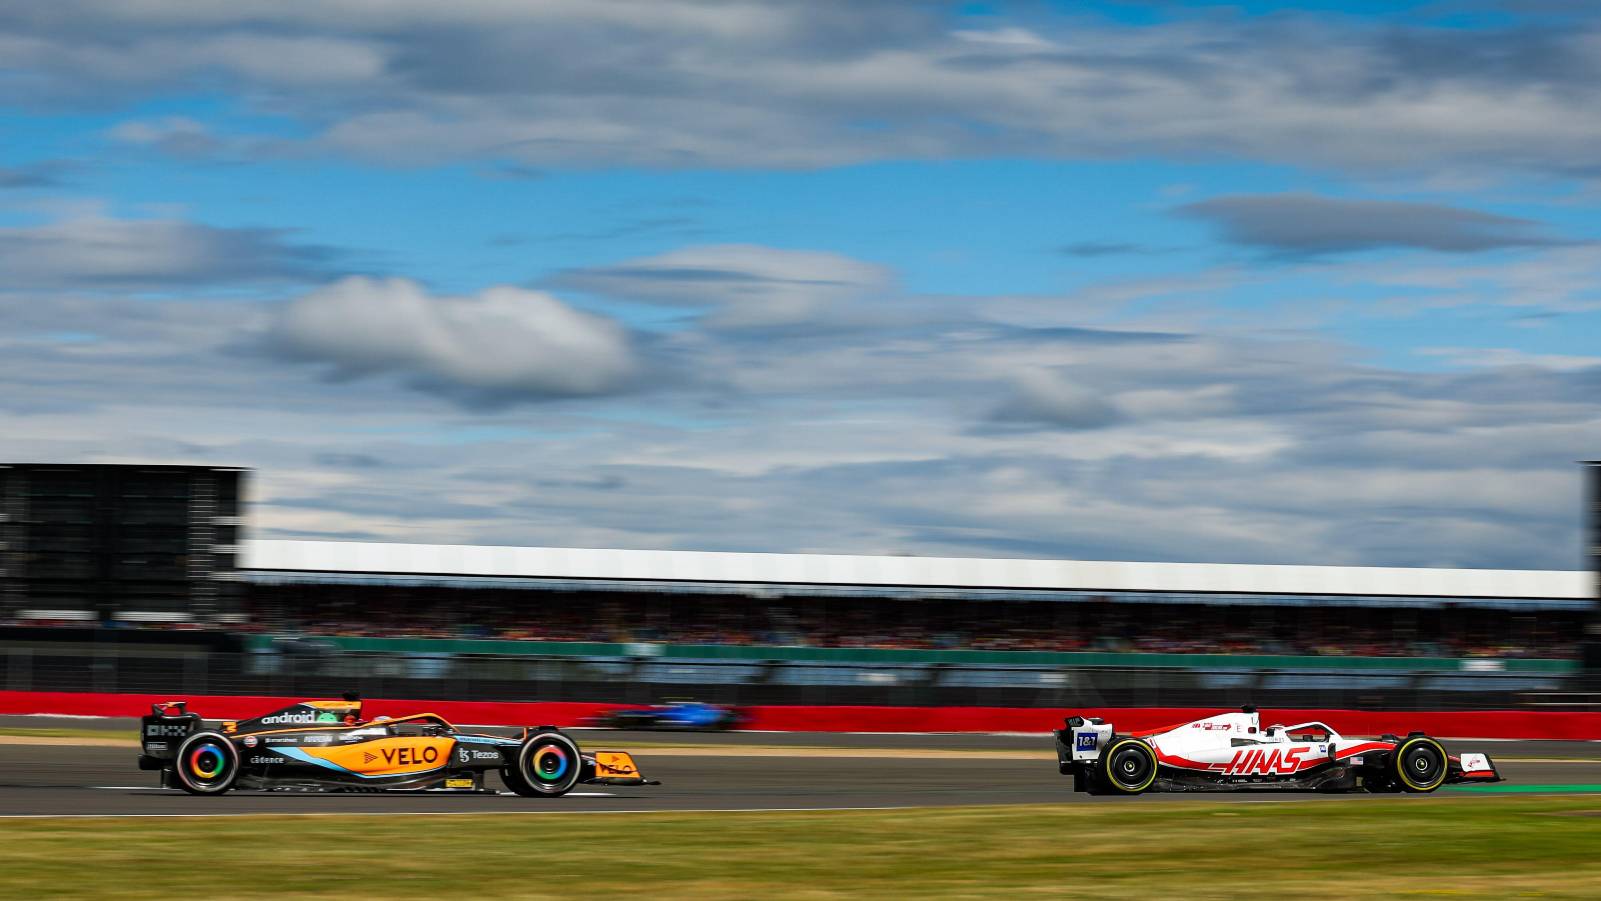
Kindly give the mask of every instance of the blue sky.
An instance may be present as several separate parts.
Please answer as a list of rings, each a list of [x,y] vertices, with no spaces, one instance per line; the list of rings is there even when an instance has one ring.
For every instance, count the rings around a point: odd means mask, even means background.
[[[396,2],[380,15],[361,2],[190,4],[74,0],[0,13],[0,344],[0,455],[17,459],[204,461],[258,467],[259,534],[390,540],[790,551],[1552,568],[1581,566],[1577,459],[1601,456],[1601,220],[1596,213],[1601,137],[1601,23],[1580,4],[1558,2],[949,4],[730,2]]]

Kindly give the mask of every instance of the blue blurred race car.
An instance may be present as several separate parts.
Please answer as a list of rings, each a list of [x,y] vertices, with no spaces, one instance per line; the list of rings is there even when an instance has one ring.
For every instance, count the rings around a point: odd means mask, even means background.
[[[693,701],[673,701],[664,704],[614,710],[589,719],[584,725],[619,729],[644,730],[718,731],[737,728],[745,719],[738,710],[713,704]]]

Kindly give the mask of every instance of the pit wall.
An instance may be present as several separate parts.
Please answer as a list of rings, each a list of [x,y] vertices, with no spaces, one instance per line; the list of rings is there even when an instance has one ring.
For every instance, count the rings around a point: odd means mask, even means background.
[[[1046,733],[1061,726],[1063,718],[1073,714],[1102,717],[1122,732],[1153,729],[1185,722],[1221,712],[1218,708],[1078,708],[789,706],[745,706],[746,730],[788,732],[935,733]],[[1262,710],[1263,722],[1288,724],[1321,720],[1343,734],[1362,736],[1420,731],[1445,738],[1601,740],[1601,712],[1567,712],[1508,710],[1446,711],[1381,711],[1275,708]],[[191,696],[0,691],[0,715],[135,717],[148,713],[153,703],[181,699],[206,719],[245,719],[294,703],[298,698],[250,696]],[[431,711],[459,724],[580,726],[589,718],[626,705],[566,702],[493,702],[368,699],[363,712],[368,718]]]

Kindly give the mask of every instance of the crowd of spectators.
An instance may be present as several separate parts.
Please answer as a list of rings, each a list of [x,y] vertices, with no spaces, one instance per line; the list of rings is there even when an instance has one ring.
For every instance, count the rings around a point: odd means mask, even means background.
[[[241,630],[304,635],[916,649],[946,649],[1349,656],[1545,658],[1576,658],[1583,625],[1580,613],[1482,609],[1120,603],[1104,597],[1073,603],[1033,602],[619,594],[344,586],[258,586],[252,590],[250,617]]]
[[[643,594],[375,586],[280,585],[251,587],[244,617],[228,623],[104,623],[121,628],[213,629],[274,635],[825,647],[838,648],[999,650],[1184,654],[1420,657],[1577,658],[1582,639],[1584,614],[1559,611],[1515,611],[1470,607],[1441,608],[1135,603],[1094,596],[1071,602],[836,597],[758,597],[735,595]],[[9,625],[84,626],[84,621],[29,621]]]

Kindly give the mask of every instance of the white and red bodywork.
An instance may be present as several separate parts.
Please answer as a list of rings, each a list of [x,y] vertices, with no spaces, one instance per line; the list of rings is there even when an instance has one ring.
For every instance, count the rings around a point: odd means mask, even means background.
[[[1159,769],[1151,790],[1215,790],[1265,788],[1316,790],[1361,790],[1369,780],[1376,784],[1391,753],[1407,739],[1387,735],[1380,739],[1345,738],[1323,722],[1261,726],[1259,712],[1248,708],[1160,729],[1121,733],[1117,737],[1137,738],[1151,747]],[[1061,772],[1081,777],[1089,772],[1114,735],[1114,726],[1096,720],[1073,722],[1057,733]],[[1502,780],[1488,756],[1480,753],[1450,754],[1445,782],[1493,782]]]

